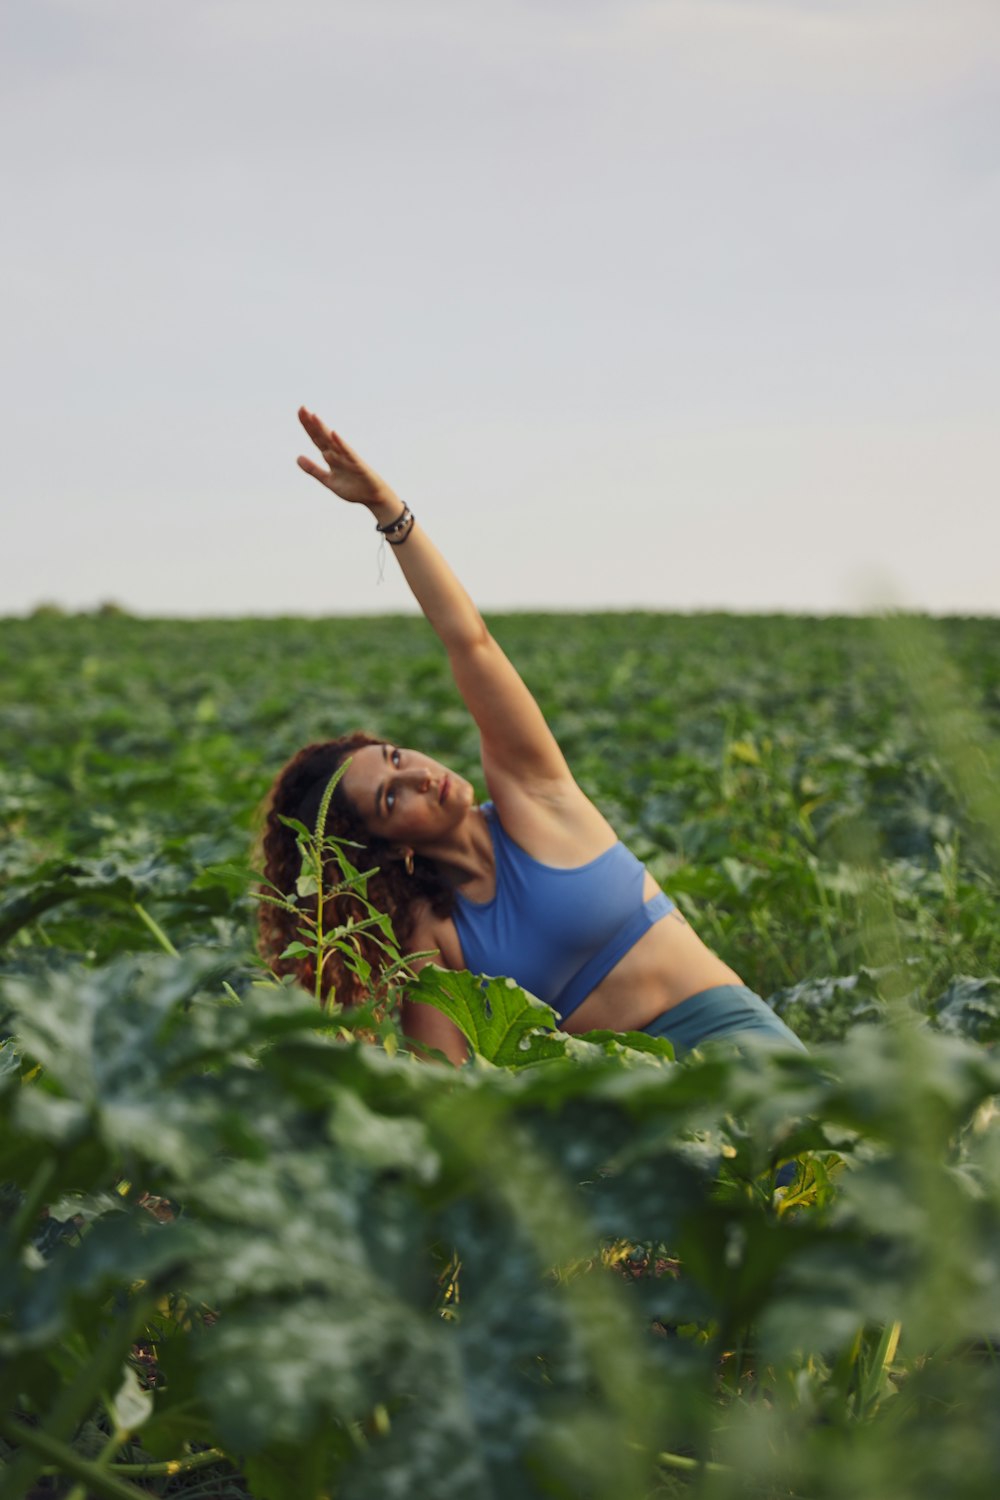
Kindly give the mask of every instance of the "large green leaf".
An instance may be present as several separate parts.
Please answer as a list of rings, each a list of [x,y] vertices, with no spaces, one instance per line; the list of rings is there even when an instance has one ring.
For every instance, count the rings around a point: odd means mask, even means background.
[[[138,878],[135,869],[123,868],[119,860],[107,859],[72,863],[55,861],[41,870],[26,887],[12,889],[0,902],[0,945],[7,943],[16,933],[43,914],[69,901],[80,900],[119,903],[136,901],[147,887],[148,882]]]
[[[565,1039],[554,1034],[557,1018],[552,1009],[525,992],[510,979],[477,977],[467,972],[446,970],[434,965],[426,965],[408,990],[408,998],[417,1003],[429,1004],[442,1011],[464,1034],[477,1056],[498,1066],[519,1067],[564,1055]]]

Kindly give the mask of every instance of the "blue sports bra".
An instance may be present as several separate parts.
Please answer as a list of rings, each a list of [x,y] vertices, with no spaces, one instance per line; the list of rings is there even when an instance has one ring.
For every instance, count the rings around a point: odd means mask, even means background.
[[[504,830],[491,801],[482,807],[491,833],[495,857],[496,893],[488,903],[475,902],[458,893],[453,916],[466,966],[471,972],[513,978],[520,986],[555,1009],[563,1020],[573,1012],[654,923],[673,910],[673,902],[661,891],[643,903],[644,866],[620,841],[588,863],[568,869],[541,864],[518,846]]]

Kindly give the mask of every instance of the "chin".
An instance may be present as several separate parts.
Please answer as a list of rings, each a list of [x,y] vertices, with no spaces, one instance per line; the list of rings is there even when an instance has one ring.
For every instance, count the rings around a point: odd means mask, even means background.
[[[475,793],[471,783],[462,778],[456,778],[457,784],[453,783],[453,790],[448,800],[463,812],[471,811],[476,805]]]

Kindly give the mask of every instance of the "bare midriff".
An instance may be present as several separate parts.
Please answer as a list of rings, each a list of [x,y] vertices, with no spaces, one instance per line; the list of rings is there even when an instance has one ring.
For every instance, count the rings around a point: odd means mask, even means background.
[[[676,908],[656,922],[626,954],[578,1008],[563,1022],[563,1030],[575,1033],[598,1029],[640,1030],[668,1010],[701,991],[715,986],[744,983],[740,976],[706,946]],[[649,899],[659,888],[647,873],[644,899]]]

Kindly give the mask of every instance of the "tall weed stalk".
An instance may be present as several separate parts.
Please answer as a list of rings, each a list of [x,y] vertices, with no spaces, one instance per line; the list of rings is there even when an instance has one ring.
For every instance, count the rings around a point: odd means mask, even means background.
[[[327,825],[332,797],[350,763],[348,759],[333,773],[323,793],[315,824],[311,829],[297,819],[281,816],[281,822],[294,832],[301,863],[294,899],[262,876],[262,884],[270,888],[258,892],[257,899],[279,907],[296,919],[297,936],[279,955],[284,960],[308,961],[314,970],[313,993],[317,1005],[337,1005],[335,990],[326,982],[329,957],[336,952],[365,995],[365,1014],[378,1025],[395,1007],[404,981],[412,977],[412,959],[401,955],[390,918],[368,899],[368,883],[379,867],[362,872],[351,861],[348,850],[357,846],[328,832]],[[362,952],[361,935],[366,935],[383,956],[377,974]],[[361,913],[330,921],[331,915],[346,897]]]

